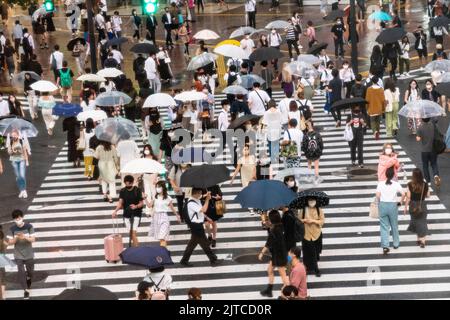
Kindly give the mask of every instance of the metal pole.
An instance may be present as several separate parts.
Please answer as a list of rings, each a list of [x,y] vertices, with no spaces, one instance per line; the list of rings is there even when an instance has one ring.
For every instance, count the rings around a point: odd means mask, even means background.
[[[351,53],[352,67],[355,74],[358,74],[358,56],[357,39],[356,18],[356,1],[354,0],[350,0],[350,11],[349,28],[351,44]]]
[[[94,24],[93,5],[93,0],[87,0],[86,3],[87,7],[88,19],[88,24],[89,42],[90,46],[91,68],[91,72],[93,73],[97,73],[97,52],[95,42]]]

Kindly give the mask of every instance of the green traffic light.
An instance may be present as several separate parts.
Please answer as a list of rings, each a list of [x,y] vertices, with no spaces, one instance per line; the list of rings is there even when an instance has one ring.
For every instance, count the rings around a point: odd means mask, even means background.
[[[149,4],[146,4],[145,8],[145,12],[151,14],[156,12],[156,8],[155,4],[151,3],[147,3]]]
[[[44,7],[47,12],[51,12],[54,11],[54,5],[53,1],[47,1],[44,3]]]

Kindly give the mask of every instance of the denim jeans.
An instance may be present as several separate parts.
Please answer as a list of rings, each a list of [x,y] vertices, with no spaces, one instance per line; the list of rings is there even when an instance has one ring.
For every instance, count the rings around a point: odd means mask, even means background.
[[[437,160],[437,154],[433,152],[422,152],[421,154],[424,177],[428,183],[432,180],[431,179],[429,171],[429,165],[431,165],[433,173],[433,176],[439,176],[439,172]]]
[[[276,140],[272,141],[268,140],[269,150],[269,156],[271,159],[271,163],[273,164],[277,163],[279,156],[280,147],[280,143],[279,140]]]
[[[20,160],[22,161],[11,161],[11,163],[13,167],[16,178],[17,185],[20,191],[22,191],[26,190],[26,176],[25,178],[26,171],[26,167],[25,160]]]
[[[398,225],[398,208],[396,202],[380,202],[379,205],[380,234],[381,238],[381,248],[388,248],[390,243],[389,236],[389,229],[391,229],[393,240],[393,246],[397,248],[400,244]]]

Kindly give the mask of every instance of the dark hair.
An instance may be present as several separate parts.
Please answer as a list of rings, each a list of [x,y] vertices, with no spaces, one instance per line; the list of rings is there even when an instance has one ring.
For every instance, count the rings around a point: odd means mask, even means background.
[[[287,98],[292,98],[293,94],[293,91],[288,90],[285,94]]]
[[[359,82],[362,81],[363,78],[361,74],[357,74],[355,77],[355,80]]]
[[[334,67],[334,62],[330,60],[331,61],[328,61],[326,65],[328,69],[332,64]]]
[[[143,151],[142,151],[144,158],[145,156],[144,152],[147,148],[150,152],[151,157],[152,155],[153,160],[156,160],[156,156],[154,155],[153,148],[152,149],[151,145],[147,144],[143,146]]]
[[[26,33],[28,33],[28,28],[24,28],[23,31],[24,35]]]
[[[272,108],[276,108],[277,106],[276,102],[274,102],[276,101],[272,99],[266,104],[268,105],[268,109]]]
[[[266,67],[268,66],[268,62],[266,61],[262,61],[261,64],[261,66]]]
[[[313,23],[310,19],[307,23],[308,26],[312,26],[313,24]]]
[[[163,198],[164,200],[168,198],[168,193],[165,181],[158,181],[156,184],[156,186],[158,186],[162,188],[163,192],[162,191]]]
[[[245,69],[249,67],[249,66],[248,62],[245,61],[241,64],[241,68],[245,68]]]
[[[258,82],[254,82],[253,85],[254,88],[260,88],[260,83]]]
[[[193,187],[191,192],[193,193],[191,194],[198,193],[203,193],[203,189],[201,188],[197,188]]]
[[[385,89],[389,89],[391,92],[395,92],[396,90],[396,86],[394,80],[392,78],[388,78],[385,83]]]
[[[292,100],[289,104],[289,110],[290,112],[294,112],[298,111],[298,105],[296,101]]]
[[[188,294],[189,300],[201,300],[202,296],[200,295],[202,294],[201,289],[193,287],[195,288],[189,288]]]
[[[221,105],[222,107],[226,105],[229,105],[229,100],[228,99],[225,99],[221,100]]]
[[[244,97],[244,95],[242,94],[237,94],[236,97],[238,100],[242,100]]]
[[[295,247],[291,249],[290,252],[298,259],[302,258],[301,257],[302,250],[301,247]]]
[[[6,238],[5,237],[3,230],[3,227],[4,226],[0,225],[0,249],[1,248],[3,244],[1,241],[2,241]]]
[[[272,225],[280,224],[282,223],[281,216],[278,210],[271,210],[269,213],[269,219]]]
[[[150,289],[154,284],[146,281],[141,281],[138,285],[137,289],[138,293],[138,300],[145,300],[149,298],[147,293],[146,291]]]
[[[296,119],[290,119],[288,123],[289,125],[290,126],[294,128],[297,127],[298,123]]]
[[[12,219],[15,220],[16,218],[23,217],[24,215],[24,214],[21,210],[17,209],[15,209],[14,211],[13,209],[11,216],[12,214]]]
[[[54,50],[58,51],[60,48],[60,47],[57,43],[54,47]]]
[[[408,89],[406,89],[410,91],[411,87],[411,85],[413,82],[416,83],[416,89],[419,90],[418,82],[414,79],[412,79],[408,84]]]
[[[378,76],[374,76],[371,78],[372,84],[378,84],[379,80],[379,77]]]
[[[424,178],[422,172],[419,168],[414,168],[412,174],[412,179],[410,183],[409,184],[411,187],[412,191],[417,193],[422,191],[423,186],[425,182],[424,183]]]
[[[293,295],[292,294],[296,297],[298,296],[298,290],[295,286],[289,285],[287,286],[285,286],[282,291],[283,296],[289,298]]]
[[[111,149],[111,143],[107,141],[101,140],[100,141],[100,145],[102,145],[105,151],[110,151]]]
[[[68,67],[68,63],[65,59],[65,61],[63,61],[62,66],[64,67]]]
[[[334,78],[340,77],[339,76],[339,70],[335,69],[333,69],[331,73]]]
[[[85,123],[86,132],[89,133],[93,132],[92,131],[95,127],[95,126],[94,122],[92,118],[88,118]]]
[[[229,69],[231,72],[235,72],[237,69],[236,65],[230,65]]]
[[[430,118],[422,118],[422,121],[426,123],[428,123],[430,120]]]
[[[149,272],[154,273],[162,272],[166,269],[165,268],[164,266],[158,266],[160,267],[151,268],[150,267]]]
[[[386,179],[387,177],[386,184],[387,185],[391,185],[392,183],[392,179],[393,179],[395,175],[395,171],[393,166],[387,169],[385,175],[386,173]]]
[[[126,175],[124,178],[124,183],[133,183],[134,181],[134,177],[131,175]]]

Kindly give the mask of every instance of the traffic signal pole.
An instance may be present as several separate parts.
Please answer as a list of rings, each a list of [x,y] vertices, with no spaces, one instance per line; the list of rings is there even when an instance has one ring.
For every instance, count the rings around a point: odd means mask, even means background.
[[[86,0],[88,19],[87,18],[88,23],[88,27],[89,41],[90,46],[91,68],[91,72],[93,73],[97,73],[98,69],[97,68],[97,52],[95,43],[94,22],[93,1],[95,0]]]

